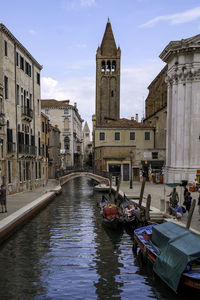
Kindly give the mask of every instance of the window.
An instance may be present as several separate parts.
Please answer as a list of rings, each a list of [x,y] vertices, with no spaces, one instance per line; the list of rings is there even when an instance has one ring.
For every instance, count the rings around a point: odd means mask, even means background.
[[[12,162],[8,161],[8,183],[11,183],[11,163]]]
[[[115,96],[114,95],[114,91],[112,89],[111,93],[111,97]]]
[[[19,66],[19,55],[17,51],[16,54],[16,65]]]
[[[16,96],[16,104],[19,105],[19,85],[17,83]]]
[[[25,73],[29,76],[31,77],[31,66],[26,60],[25,65]]]
[[[115,140],[120,140],[120,132],[115,132]]]
[[[104,132],[100,132],[99,135],[99,139],[101,140],[105,140],[105,133]]]
[[[35,176],[36,180],[38,177],[37,166],[37,162],[35,162]]]
[[[150,132],[145,132],[145,140],[150,140]]]
[[[130,140],[135,140],[135,132],[130,132]]]
[[[42,120],[42,131],[44,134],[44,122]]]
[[[37,84],[41,85],[40,84],[40,75],[41,74],[37,73]]]
[[[24,59],[21,55],[20,57],[20,70],[21,68],[24,72]]]
[[[152,159],[158,159],[158,152],[152,152]]]
[[[21,167],[21,161],[19,161],[19,179],[21,183],[22,179],[22,173],[21,170],[22,172]]]
[[[4,52],[5,56],[8,56],[7,46],[7,42],[8,41],[4,40]]]
[[[6,76],[4,76],[4,87],[5,95],[5,99],[8,99],[8,77]]]
[[[1,96],[0,99],[0,114],[3,113],[3,101]]]
[[[68,114],[68,108],[65,108],[64,110],[64,114]]]
[[[48,127],[46,123],[45,125],[45,131],[46,135],[48,131]]]
[[[115,72],[116,70],[116,61],[114,61],[116,60],[112,61],[112,72]]]
[[[105,61],[102,61],[101,66],[101,71],[104,72],[105,72],[106,66],[105,65]]]
[[[37,106],[38,112],[38,116],[40,116],[40,102],[38,98]]]
[[[45,108],[45,114],[49,114],[49,108]]]

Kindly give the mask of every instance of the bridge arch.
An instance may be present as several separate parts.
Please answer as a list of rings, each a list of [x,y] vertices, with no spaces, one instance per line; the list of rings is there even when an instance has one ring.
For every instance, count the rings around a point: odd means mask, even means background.
[[[61,187],[63,185],[70,180],[76,178],[76,177],[85,176],[95,180],[100,183],[104,183],[108,185],[110,184],[110,180],[108,178],[100,176],[100,175],[95,174],[88,172],[75,172],[73,173],[72,173],[65,175],[61,177],[60,178],[60,183]]]

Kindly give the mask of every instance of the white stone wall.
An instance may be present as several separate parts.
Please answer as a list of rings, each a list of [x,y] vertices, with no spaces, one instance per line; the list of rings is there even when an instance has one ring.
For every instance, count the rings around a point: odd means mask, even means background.
[[[200,53],[194,48],[191,52],[185,52],[181,51],[171,55],[168,61],[168,70],[166,79],[168,84],[167,123],[166,169],[165,180],[167,182],[178,182],[185,179],[191,182],[195,179],[197,169],[200,169],[200,132],[199,128],[200,120]]]

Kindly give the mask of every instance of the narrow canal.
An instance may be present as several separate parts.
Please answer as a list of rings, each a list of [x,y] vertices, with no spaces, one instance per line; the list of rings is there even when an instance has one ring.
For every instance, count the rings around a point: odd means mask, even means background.
[[[63,188],[63,193],[56,198],[50,205],[27,224],[11,238],[0,247],[0,299],[22,299],[26,300],[31,299],[122,299],[189,299],[182,296],[177,296],[158,279],[154,277],[151,266],[142,267],[138,258],[133,255],[132,248],[133,242],[128,234],[124,232],[112,232],[102,226],[97,201],[101,196],[93,191],[92,181],[82,177],[68,182]]]

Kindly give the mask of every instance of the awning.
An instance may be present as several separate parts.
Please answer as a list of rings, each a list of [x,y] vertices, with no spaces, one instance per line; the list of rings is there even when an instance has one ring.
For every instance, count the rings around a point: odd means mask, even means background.
[[[162,168],[164,165],[164,160],[143,160],[141,161],[142,165],[143,166],[147,166],[151,165],[151,168],[159,168],[157,167]]]

